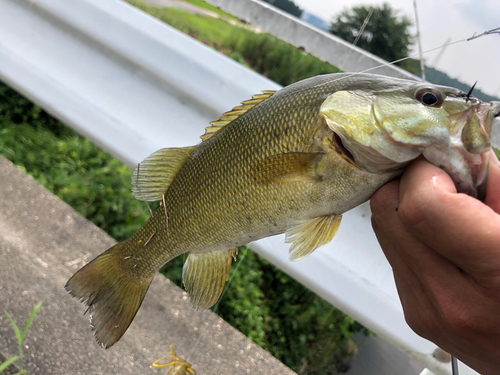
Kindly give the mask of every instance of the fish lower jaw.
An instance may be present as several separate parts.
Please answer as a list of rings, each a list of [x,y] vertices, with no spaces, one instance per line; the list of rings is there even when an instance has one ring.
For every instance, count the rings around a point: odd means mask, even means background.
[[[427,161],[436,166],[444,170],[452,179],[457,189],[457,192],[466,194],[481,200],[484,199],[485,187],[487,181],[490,152],[488,151],[482,153],[474,154],[468,153],[462,146],[449,148],[448,153],[436,148],[430,147],[424,150],[423,154]]]

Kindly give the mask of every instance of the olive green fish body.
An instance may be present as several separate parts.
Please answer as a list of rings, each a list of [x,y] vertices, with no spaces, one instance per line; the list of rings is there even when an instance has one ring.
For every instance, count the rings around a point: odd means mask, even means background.
[[[339,215],[367,200],[375,189],[379,187],[394,175],[381,176],[368,173],[348,163],[328,145],[318,144],[332,134],[319,114],[319,107],[335,87],[331,84],[314,90],[282,90],[223,128],[219,133],[201,144],[186,162],[176,176],[165,195],[166,215],[164,208],[160,207],[153,217],[132,239],[140,238],[143,244],[156,231],[148,246],[158,250],[148,252],[147,263],[154,263],[156,269],[172,258],[186,252],[203,252],[237,247],[266,236],[282,233],[289,227],[299,221],[319,216],[335,214]],[[295,176],[297,167],[293,162],[311,165],[315,169],[303,171],[303,175]],[[294,168],[287,172],[286,167]],[[168,214],[168,230],[166,223]]]
[[[485,184],[490,125],[500,111],[500,103],[487,104],[468,98],[459,90],[378,76],[338,74],[315,77],[295,84],[276,92],[264,92],[224,115],[209,128],[198,146],[159,150],[140,164],[134,175],[134,194],[138,199],[161,200],[161,206],[134,236],[110,249],[80,270],[68,281],[67,289],[90,306],[98,342],[106,346],[113,345],[123,334],[133,318],[157,269],[179,254],[189,253],[183,272],[183,282],[196,308],[207,308],[217,301],[228,277],[231,262],[238,246],[265,237],[286,232],[286,241],[291,243],[291,260],[300,259],[331,240],[337,231],[343,213],[369,199],[378,188],[401,173],[408,162],[422,154],[430,161],[443,167],[463,191],[473,195]]]

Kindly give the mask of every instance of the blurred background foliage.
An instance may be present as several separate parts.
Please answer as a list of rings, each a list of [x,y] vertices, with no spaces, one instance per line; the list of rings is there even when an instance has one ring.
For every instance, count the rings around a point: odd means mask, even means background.
[[[355,6],[349,9],[343,11],[331,22],[330,32],[335,35],[351,43],[356,41],[356,46],[372,53],[390,62],[404,58],[409,55],[410,48],[414,41],[409,29],[412,23],[408,17],[401,15],[388,4],[385,3],[379,6]],[[369,16],[369,22],[365,25],[364,32],[360,34],[360,28]],[[404,68],[405,60],[397,64]]]
[[[0,82],[0,153],[118,241],[128,238],[148,219],[149,212],[145,203],[134,199],[131,193],[131,170],[120,162],[5,85]],[[231,284],[217,308],[216,313],[299,374],[327,374],[347,370],[349,361],[357,348],[350,338],[354,332],[361,331],[368,333],[363,327],[253,252],[242,246],[238,262],[231,269]],[[320,74],[338,72],[336,68],[267,34],[255,32],[247,28],[230,24],[231,18],[222,13],[221,19],[189,14],[175,9],[158,9],[135,0],[129,2],[200,40],[204,43],[283,85]],[[182,256],[164,266],[160,271],[180,286],[183,260]]]
[[[172,8],[157,8],[139,0],[126,0],[131,4],[183,32],[193,37],[274,81],[284,86],[308,78],[318,75],[339,72],[339,69],[301,50],[266,33],[255,32],[252,27],[241,24],[234,25],[234,20],[225,18],[214,18],[198,14],[193,14]]]
[[[149,211],[145,203],[134,199],[131,193],[131,170],[120,162],[5,85],[0,82],[0,154],[9,159],[24,171],[118,241],[128,238],[149,218]],[[333,374],[347,371],[350,359],[357,350],[352,338],[354,331],[369,334],[366,329],[247,248],[241,247],[237,263],[231,269],[230,284],[220,302],[212,309],[229,323],[299,374]],[[248,25],[243,25],[234,17],[200,0],[187,0],[218,14],[220,18],[191,14],[172,8],[158,9],[139,0],[126,0],[131,4],[282,85],[286,86],[300,80],[321,74],[338,72],[338,69],[268,34],[256,32]],[[180,286],[184,256],[180,256],[164,266],[160,271]],[[417,71],[419,65],[417,60],[410,60],[411,70]],[[153,210],[159,205],[152,204]]]
[[[128,238],[149,218],[149,211],[145,203],[133,198],[131,191],[131,170],[126,166],[75,132],[5,85],[0,82],[0,153],[44,186],[118,241]],[[351,339],[353,333],[361,330],[368,332],[360,325],[246,247],[241,247],[238,263],[233,265],[230,276],[231,283],[215,312],[255,342],[291,368],[301,374],[334,373],[348,368],[348,363],[356,348]],[[183,260],[182,255],[164,266],[160,271],[180,286]]]

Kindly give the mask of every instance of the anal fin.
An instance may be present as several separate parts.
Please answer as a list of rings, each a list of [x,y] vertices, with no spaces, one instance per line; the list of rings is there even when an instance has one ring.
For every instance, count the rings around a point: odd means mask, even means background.
[[[321,216],[304,221],[297,225],[290,228],[286,231],[286,243],[293,243],[289,250],[290,254],[290,260],[295,261],[303,258],[310,254],[316,249],[325,245],[331,241],[336,234],[340,225],[342,217],[341,215],[332,215],[330,216]]]
[[[186,291],[189,293],[192,303],[196,309],[205,309],[211,307],[219,298],[228,279],[232,260],[237,253],[237,248],[228,250],[214,251],[206,253],[190,253],[184,265],[183,272],[183,281]]]

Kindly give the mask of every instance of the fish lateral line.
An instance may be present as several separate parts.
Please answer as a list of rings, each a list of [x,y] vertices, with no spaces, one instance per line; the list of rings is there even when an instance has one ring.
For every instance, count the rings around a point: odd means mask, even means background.
[[[227,287],[232,262],[236,257],[237,245],[285,231],[292,261],[303,258],[332,240],[338,230],[342,214],[368,200],[377,189],[398,175],[408,162],[427,150],[426,159],[438,166],[451,156],[469,157],[467,153],[449,154],[442,136],[466,122],[475,121],[468,127],[475,137],[476,128],[489,130],[493,117],[500,112],[500,103],[489,104],[466,101],[462,91],[435,85],[443,92],[444,105],[437,107],[433,101],[419,100],[415,95],[416,82],[367,74],[338,83],[353,74],[333,74],[315,77],[284,88],[282,92],[266,99],[229,126],[212,134],[214,139],[196,146],[181,148],[165,148],[155,152],[138,165],[133,177],[136,183],[134,195],[147,201],[160,200],[163,211],[156,210],[136,235],[112,247],[82,268],[68,281],[67,290],[86,304],[91,312],[98,342],[107,347],[114,345],[125,332],[136,313],[158,268],[178,255],[188,253],[182,275],[183,283],[195,309],[207,309],[219,301]],[[477,180],[449,173],[457,184],[462,183],[467,194],[473,195]],[[350,160],[355,159],[360,169],[342,159],[339,154]],[[168,236],[169,224],[172,218],[175,230]],[[443,165],[443,170],[453,172],[453,164]],[[449,112],[460,110],[450,121]],[[480,176],[482,163],[473,174]]]

